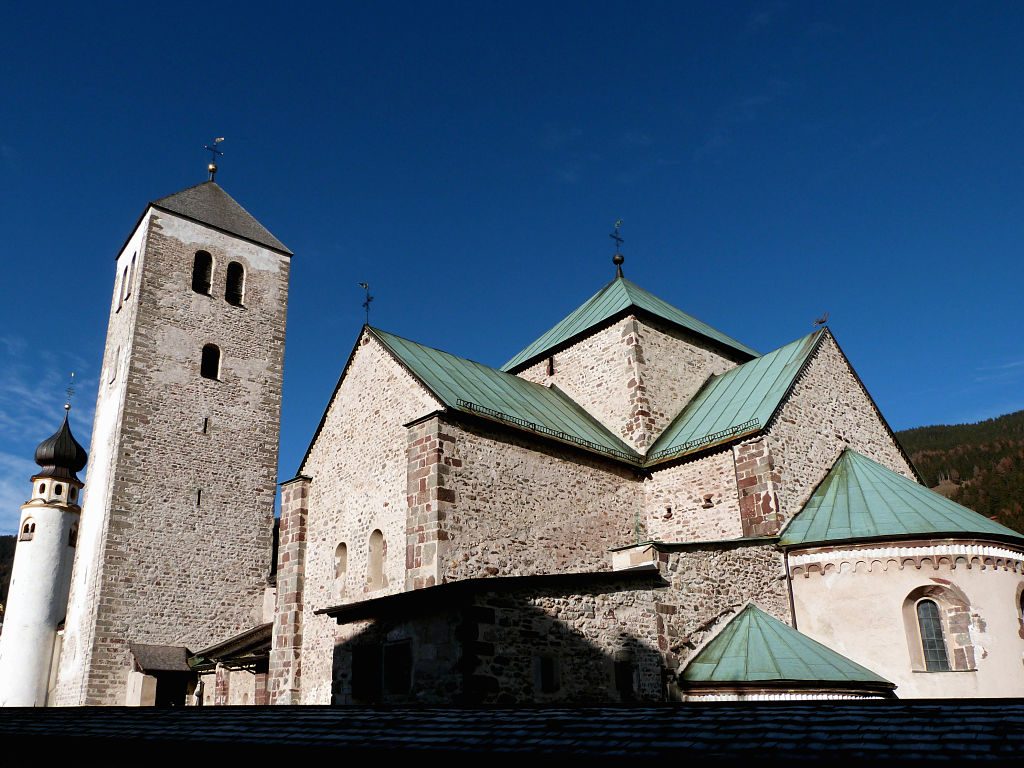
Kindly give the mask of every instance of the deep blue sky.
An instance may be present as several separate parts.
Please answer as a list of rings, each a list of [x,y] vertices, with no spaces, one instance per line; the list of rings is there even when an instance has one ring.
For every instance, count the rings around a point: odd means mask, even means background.
[[[113,256],[147,202],[204,179],[206,140],[227,136],[219,183],[295,251],[289,308],[281,460],[281,479],[292,476],[363,321],[359,280],[372,283],[374,325],[497,366],[612,278],[610,225],[623,218],[627,276],[685,310],[764,352],[805,334],[821,312],[894,428],[977,420],[1024,407],[1021,241],[1024,234],[1024,12],[1019,4],[970,3],[336,3],[250,3],[239,4],[7,4],[0,27],[0,224],[7,278],[0,322],[0,531],[13,530],[32,468],[31,449],[58,426],[64,378],[74,368],[82,381],[72,426],[87,443],[113,279]]]

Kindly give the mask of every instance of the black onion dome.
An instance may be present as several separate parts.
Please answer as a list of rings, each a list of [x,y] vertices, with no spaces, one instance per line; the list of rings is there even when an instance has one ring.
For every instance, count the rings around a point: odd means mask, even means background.
[[[62,425],[58,432],[39,444],[35,452],[35,462],[43,468],[37,476],[77,479],[76,473],[82,470],[86,465],[88,457],[86,451],[73,437],[66,414]]]

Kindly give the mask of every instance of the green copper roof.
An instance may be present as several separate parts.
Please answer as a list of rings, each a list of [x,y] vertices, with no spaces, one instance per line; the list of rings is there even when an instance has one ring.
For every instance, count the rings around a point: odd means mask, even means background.
[[[630,308],[637,308],[749,356],[757,356],[756,352],[750,348],[667,303],[624,278],[616,278],[569,315],[510,360],[502,367],[502,371],[511,371],[519,368],[562,344]]]
[[[490,417],[523,429],[551,436],[599,452],[637,463],[642,459],[637,453],[558,389],[546,387],[484,365],[424,346],[371,327],[369,331],[448,408]]]
[[[797,682],[817,682],[846,685],[863,684],[893,688],[892,683],[760,610],[751,603],[744,607],[687,665],[683,674],[683,680],[690,684]]]
[[[826,331],[820,330],[781,348],[712,377],[654,443],[648,453],[648,462],[680,455],[733,439],[739,435],[759,431],[764,428],[778,407],[804,365],[814,352]]]
[[[1024,540],[1024,536],[948,499],[848,448],[837,461],[805,506],[792,520],[781,535],[780,545],[786,546],[836,542],[854,539],[879,539],[920,535],[954,535],[987,536]]]

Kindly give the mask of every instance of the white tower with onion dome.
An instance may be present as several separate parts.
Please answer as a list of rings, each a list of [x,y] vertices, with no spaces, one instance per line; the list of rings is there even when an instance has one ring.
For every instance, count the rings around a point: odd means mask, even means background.
[[[0,644],[0,706],[45,706],[60,650],[57,646],[58,628],[65,618],[81,511],[80,503],[83,484],[76,475],[86,466],[87,454],[71,433],[66,412],[62,426],[55,434],[40,444],[35,453],[35,461],[42,469],[32,477],[32,496],[22,507],[16,552]]]

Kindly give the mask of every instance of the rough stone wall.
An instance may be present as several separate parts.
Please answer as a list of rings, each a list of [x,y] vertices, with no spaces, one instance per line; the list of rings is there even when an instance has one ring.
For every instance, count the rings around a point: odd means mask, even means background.
[[[913,472],[873,407],[847,361],[830,335],[826,335],[814,357],[797,383],[765,438],[779,479],[777,489],[780,511],[784,519],[789,519],[800,510],[844,449],[848,446],[891,469],[913,479]]]
[[[339,641],[333,652],[333,678],[331,703],[338,705],[366,704],[353,698],[353,648],[358,645],[379,645],[407,641],[412,643],[412,678],[409,693],[401,694],[383,692],[381,703],[393,705],[410,705],[434,706],[464,702],[463,691],[463,670],[460,662],[463,652],[462,611],[453,609],[423,616],[395,621],[362,622],[337,628]]]
[[[117,375],[127,378],[121,413],[97,419],[92,443],[115,445],[104,487],[91,490],[108,498],[91,512],[100,524],[90,562],[82,562],[86,595],[77,590],[72,644],[65,646],[67,674],[58,694],[61,703],[122,704],[129,661],[128,641],[202,647],[236,634],[259,621],[259,607],[269,568],[275,486],[289,264],[288,257],[170,214],[152,211],[144,221],[147,231],[136,268],[133,294],[120,311],[136,302],[134,319],[111,321],[103,377],[112,376],[119,338],[130,334],[130,355],[122,345]],[[214,256],[213,286],[209,297],[191,291],[194,253],[202,248]],[[224,299],[225,274],[230,260],[245,266],[244,307],[233,306]],[[221,347],[221,380],[208,380],[199,375],[200,350],[209,342]],[[106,394],[101,383],[100,408]]]
[[[406,589],[416,589],[433,586],[441,581],[441,567],[448,538],[447,524],[456,496],[450,477],[453,467],[460,467],[462,462],[451,455],[454,436],[444,431],[446,425],[436,416],[408,428],[407,469],[408,512],[406,542]]]
[[[730,546],[664,553],[660,555],[664,576],[670,581],[669,596],[663,597],[659,609],[659,634],[669,671],[676,672],[702,643],[718,632],[722,625],[744,604],[752,600],[764,611],[792,625],[783,556],[771,545]]]
[[[311,477],[303,615],[302,674],[301,703],[318,704],[330,702],[331,656],[335,641],[335,622],[312,613],[317,609],[405,590],[406,578],[408,431],[404,425],[442,407],[376,340],[365,331],[339,388],[328,407],[324,424],[300,472]],[[379,529],[387,542],[384,572],[387,585],[372,592],[367,584],[369,535]],[[347,570],[343,579],[335,580],[335,554],[339,543],[347,544]]]
[[[622,701],[662,701],[664,688],[656,608],[664,590],[635,588],[633,584],[624,583],[602,589],[582,589],[576,595],[546,589],[535,595],[491,593],[478,596],[473,613],[473,632],[467,639],[465,665],[473,667],[468,701],[475,704],[612,703]],[[558,689],[547,693],[539,686],[539,657],[557,658]],[[620,695],[616,688],[614,663],[618,660],[627,661],[632,668],[632,697]]]
[[[732,449],[726,449],[662,469],[655,469],[644,485],[644,505],[648,539],[669,542],[709,541],[738,538],[743,535],[740,514],[734,456]]]
[[[335,703],[354,704],[351,693],[353,647],[408,639],[412,640],[413,684],[410,694],[382,696],[381,703],[446,705],[593,704],[638,701],[656,702],[680,696],[671,681],[697,647],[714,635],[748,600],[787,623],[791,617],[781,555],[770,546],[712,545],[705,549],[658,553],[657,567],[668,586],[657,585],[654,572],[649,582],[632,578],[594,584],[475,592],[473,596],[410,616],[395,616],[344,627],[334,654]],[[540,666],[544,657],[554,660],[558,682],[550,692],[541,688]],[[616,682],[616,663],[627,665],[632,693],[623,694]]]
[[[519,373],[521,377],[545,385],[556,385],[611,430],[640,452],[644,452],[676,416],[710,376],[734,368],[737,362],[716,351],[697,336],[644,319],[629,316],[554,355],[554,375],[548,375],[548,361],[544,359]]]
[[[781,477],[776,469],[766,439],[760,438],[735,445],[733,449],[739,498],[743,537],[773,536],[778,534],[781,528],[782,519],[779,509],[777,487]]]
[[[282,486],[281,516],[279,526],[276,602],[273,620],[272,647],[269,662],[269,674],[268,699],[273,704],[295,704],[299,702],[302,671],[303,609],[306,578],[306,547],[308,536],[308,524],[310,479],[300,476]]]
[[[446,527],[447,539],[441,571],[445,580],[490,576],[608,570],[611,564],[607,549],[632,542],[642,489],[633,470],[579,453],[566,457],[564,449],[484,425],[450,424],[443,430],[454,438],[450,444],[451,468],[447,483],[452,492]]]
[[[739,355],[732,356],[697,336],[650,320],[638,321],[639,341],[645,363],[643,377],[651,413],[653,439],[657,438],[693,397],[710,376],[723,373],[737,366]]]

